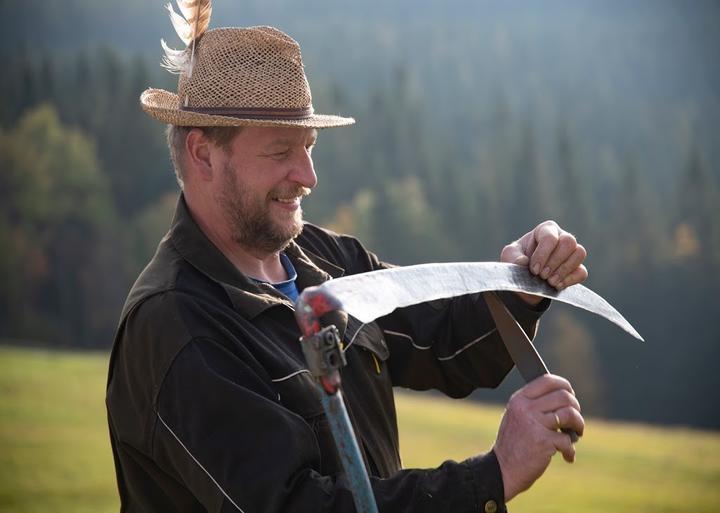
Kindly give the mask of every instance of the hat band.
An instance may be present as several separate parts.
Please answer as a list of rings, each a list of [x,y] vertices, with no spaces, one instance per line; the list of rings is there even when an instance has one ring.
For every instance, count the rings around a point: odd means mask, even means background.
[[[244,119],[246,118],[259,119],[292,120],[299,120],[306,119],[312,116],[314,111],[312,105],[304,108],[237,108],[191,107],[181,106],[180,110],[203,114],[214,115]]]

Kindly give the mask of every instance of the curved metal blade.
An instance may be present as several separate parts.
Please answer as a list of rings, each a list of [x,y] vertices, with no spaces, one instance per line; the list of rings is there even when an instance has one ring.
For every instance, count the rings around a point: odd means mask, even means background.
[[[559,291],[548,285],[546,281],[531,274],[527,267],[497,262],[471,262],[467,263],[434,263],[400,267],[347,276],[327,281],[318,288],[334,296],[342,303],[343,309],[363,322],[370,322],[399,308],[437,299],[453,297],[467,294],[503,290],[533,294],[570,304],[606,318],[640,341],[644,340],[627,320],[603,298],[585,286],[575,285]]]

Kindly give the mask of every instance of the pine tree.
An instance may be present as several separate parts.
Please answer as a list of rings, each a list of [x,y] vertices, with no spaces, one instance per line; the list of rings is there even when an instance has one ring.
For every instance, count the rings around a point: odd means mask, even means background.
[[[576,147],[571,138],[567,126],[563,124],[558,130],[557,141],[557,158],[558,166],[557,171],[558,177],[556,181],[559,185],[555,199],[558,203],[559,209],[558,222],[566,229],[576,234],[580,237],[590,237],[594,230],[591,224],[591,199],[587,185],[587,177],[583,177],[579,166]]]
[[[720,210],[720,197],[717,186],[707,163],[697,146],[693,145],[689,152],[685,169],[678,191],[678,214],[676,219],[676,250],[683,252],[683,248],[677,247],[683,241],[677,240],[683,230],[687,230],[686,236],[694,239],[696,245],[695,249],[696,255],[692,255],[691,248],[685,248],[683,253],[687,256],[697,256],[700,262],[711,265],[720,262],[720,230],[718,220],[718,214]]]
[[[508,201],[506,208],[509,232],[508,240],[519,237],[547,218],[551,209],[548,192],[550,188],[547,178],[543,172],[541,158],[533,128],[530,122],[526,121],[522,129],[520,146],[516,149],[515,162],[512,170],[514,185],[511,198],[503,201]]]

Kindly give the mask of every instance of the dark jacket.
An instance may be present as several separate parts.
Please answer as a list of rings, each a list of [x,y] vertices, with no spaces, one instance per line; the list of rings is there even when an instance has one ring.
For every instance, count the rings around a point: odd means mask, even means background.
[[[123,512],[287,512],[354,511],[351,494],[343,477],[329,428],[302,355],[291,301],[268,285],[257,284],[239,272],[202,233],[191,217],[181,195],[171,229],[133,287],[124,306],[110,362],[107,396],[109,426]],[[465,512],[504,509],[502,478],[493,452],[458,463],[450,461],[433,470],[401,470],[398,435],[392,386],[440,390],[453,397],[463,397],[478,387],[496,387],[513,365],[494,329],[483,302],[476,295],[405,308],[366,326],[351,317],[333,318],[343,336],[348,364],[342,371],[344,397],[368,469],[379,509],[384,512]],[[341,236],[306,223],[303,234],[285,250],[297,270],[299,290],[335,277],[387,267],[354,238]],[[507,294],[506,298],[524,328],[533,334],[539,314]]]

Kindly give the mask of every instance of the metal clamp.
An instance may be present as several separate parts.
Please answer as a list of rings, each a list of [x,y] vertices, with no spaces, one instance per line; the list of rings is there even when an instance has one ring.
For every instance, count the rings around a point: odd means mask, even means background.
[[[301,337],[301,345],[309,369],[313,376],[317,378],[328,376],[345,366],[347,362],[343,351],[339,333],[337,329],[334,325],[330,325],[309,336]]]

